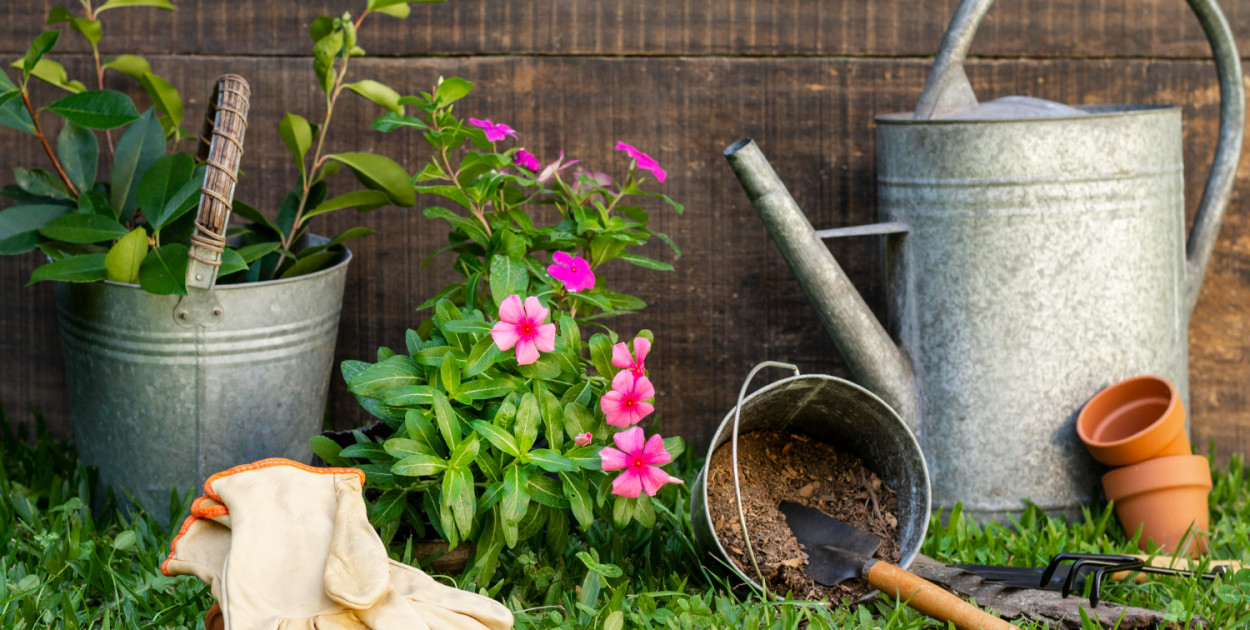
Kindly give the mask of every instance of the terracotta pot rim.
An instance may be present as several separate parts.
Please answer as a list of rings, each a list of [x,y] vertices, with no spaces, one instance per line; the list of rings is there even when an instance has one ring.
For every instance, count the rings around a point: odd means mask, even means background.
[[[1210,464],[1204,455],[1175,455],[1150,459],[1139,463],[1114,469],[1105,474],[1102,479],[1104,490],[1109,500],[1121,502],[1140,494],[1174,488],[1190,487],[1205,488],[1208,492],[1213,486],[1210,471]],[[1156,469],[1170,469],[1163,482],[1156,480]]]
[[[1141,439],[1168,422],[1180,401],[1179,391],[1171,380],[1160,376],[1150,375],[1142,375],[1120,381],[1108,386],[1100,391],[1083,406],[1078,416],[1076,424],[1079,437],[1089,448],[1108,449],[1125,445]],[[1087,424],[1093,422],[1087,412],[1091,406],[1103,398],[1115,395],[1116,391],[1141,381],[1152,381],[1161,383],[1167,387],[1169,394],[1168,406],[1158,419],[1139,431],[1122,439],[1110,441],[1099,441],[1092,438],[1087,431]],[[1184,432],[1184,422],[1179,430]]]

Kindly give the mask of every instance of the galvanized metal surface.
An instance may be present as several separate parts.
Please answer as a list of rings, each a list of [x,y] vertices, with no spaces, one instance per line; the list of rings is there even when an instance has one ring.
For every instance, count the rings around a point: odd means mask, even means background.
[[[101,482],[126,489],[159,520],[166,521],[171,488],[196,492],[210,474],[269,456],[304,461],[311,460],[310,438],[322,429],[346,272],[351,255],[348,251],[336,266],[316,273],[287,280],[220,286],[210,292],[195,290],[185,298],[147,294],[135,285],[112,283],[56,284],[57,309],[64,345],[76,445],[84,463],[100,467]]]
[[[930,479],[919,444],[895,411],[877,396],[859,385],[829,375],[798,375],[772,383],[747,396],[741,404],[740,433],[768,430],[790,431],[804,435],[860,457],[898,496],[898,543],[901,557],[898,566],[906,568],[916,556],[927,531],[930,512]],[[708,567],[727,566],[742,580],[758,589],[760,585],[736,566],[717,537],[707,510],[706,464],[692,487],[691,514],[694,537]],[[718,448],[731,440],[736,406],[720,424],[707,452],[707,462]]]
[[[1187,401],[1187,326],[1237,170],[1244,131],[1244,96],[1240,66],[1226,20],[1212,0],[1189,0],[1213,45],[1223,98],[1219,145],[1186,255],[1184,228],[1180,110],[1163,107],[1083,107],[1083,114],[972,121],[954,112],[977,105],[961,66],[974,30],[990,0],[965,0],[953,18],[917,112],[877,118],[880,220],[906,224],[909,232],[886,237],[886,268],[891,330],[905,352],[895,350],[756,147],[744,140],[726,151],[732,166],[857,378],[897,407],[917,431],[933,474],[934,503],[944,508],[963,503],[965,513],[982,520],[1019,514],[1027,498],[1052,513],[1077,513],[1097,486],[1097,472],[1072,428],[1079,408],[1100,389],[1126,377],[1149,373],[1171,378]],[[984,112],[1011,111],[1011,103]]]

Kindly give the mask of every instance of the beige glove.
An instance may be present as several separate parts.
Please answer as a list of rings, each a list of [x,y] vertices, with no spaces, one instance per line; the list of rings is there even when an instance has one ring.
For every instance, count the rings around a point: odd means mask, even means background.
[[[505,630],[513,625],[511,612],[493,600],[438,583],[420,570],[389,560],[382,542],[368,522],[361,491],[363,474],[357,469],[317,469],[284,460],[266,460],[213,475],[204,487],[208,496],[196,501],[163,569],[168,575],[191,574],[209,582],[220,603],[227,630],[261,630],[306,628],[356,630],[444,629],[451,630]]]

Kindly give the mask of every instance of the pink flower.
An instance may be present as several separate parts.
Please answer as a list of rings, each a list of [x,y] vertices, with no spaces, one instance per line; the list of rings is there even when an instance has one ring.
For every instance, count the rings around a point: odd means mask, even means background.
[[[575,189],[576,194],[581,195],[594,190],[596,186],[599,188],[607,188],[613,186],[614,182],[610,176],[603,172],[575,171],[576,184]]]
[[[474,125],[483,129],[488,140],[492,142],[502,140],[508,136],[517,137],[517,133],[514,129],[507,125],[502,123],[494,123],[489,120],[485,120],[470,118],[469,122]]]
[[[586,289],[595,288],[596,278],[587,261],[579,256],[574,256],[564,252],[557,251],[552,254],[553,264],[547,267],[547,271],[555,278],[563,283],[566,289],[573,293]]]
[[[658,164],[654,159],[630,145],[618,141],[615,149],[625,151],[629,156],[635,160],[639,168],[652,172],[660,183],[664,182],[666,178],[666,173]]]
[[[593,438],[592,434],[589,431],[574,437],[574,443],[578,446],[585,446],[591,443]]]
[[[617,373],[612,383],[612,390],[601,398],[600,403],[608,424],[617,427],[625,427],[637,423],[654,411],[654,406],[645,401],[653,399],[655,395],[654,387],[646,376],[640,377],[627,369]]]
[[[632,356],[625,342],[614,344],[611,365],[628,370],[639,377],[645,376],[645,367],[644,363],[651,347],[651,342],[644,337],[636,337],[633,341],[634,352]]]
[[[540,357],[540,352],[552,352],[555,348],[555,324],[542,324],[548,314],[548,309],[544,308],[535,297],[526,297],[523,308],[520,296],[510,294],[501,305],[498,319],[490,333],[496,345],[503,351],[516,347],[516,358],[519,365],[533,364]]]
[[[558,159],[548,164],[537,177],[537,181],[541,183],[545,183],[558,173],[571,166],[578,163],[578,160],[573,160],[568,162],[564,162],[564,152],[561,151]]]
[[[518,149],[513,158],[513,162],[517,165],[522,167],[532,172],[538,172],[542,166],[538,159],[532,154],[523,149]]]
[[[683,482],[657,467],[671,462],[672,456],[664,447],[660,434],[654,434],[644,442],[644,433],[641,427],[635,427],[612,436],[617,448],[605,447],[600,452],[602,470],[606,472],[624,470],[613,482],[613,494],[628,498],[638,498],[643,490],[650,496],[654,496],[661,487],[668,483],[681,483]]]

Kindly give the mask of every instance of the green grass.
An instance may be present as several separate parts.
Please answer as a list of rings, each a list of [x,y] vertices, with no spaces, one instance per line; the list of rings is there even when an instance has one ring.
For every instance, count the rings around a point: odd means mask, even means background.
[[[192,577],[162,577],[158,569],[168,549],[169,533],[145,513],[125,517],[112,508],[113,498],[92,496],[93,472],[77,462],[70,445],[56,441],[40,428],[32,443],[12,434],[0,410],[0,517],[0,628],[197,628],[211,600],[204,585]],[[688,487],[670,487],[662,492],[657,525],[649,531],[636,525],[619,532],[601,524],[571,536],[564,549],[518,549],[505,552],[496,581],[486,590],[517,612],[518,628],[724,628],[728,629],[945,628],[883,596],[866,604],[830,608],[818,603],[763,599],[700,566],[689,534]],[[954,513],[943,527],[936,518],[922,551],[943,561],[1039,565],[1059,551],[1124,552],[1134,549],[1105,505],[1092,507],[1080,524],[1070,524],[1030,509],[1014,528],[975,525]],[[1226,583],[1170,578],[1139,584],[1110,584],[1104,588],[1106,600],[1168,611],[1180,627],[1195,626],[1200,615],[1212,628],[1243,626],[1250,621],[1250,569]],[[1249,487],[1240,457],[1218,472],[1212,496],[1213,550],[1217,557],[1247,560],[1250,548]],[[687,454],[676,463],[677,473],[690,481],[698,471],[696,457]],[[400,559],[406,555],[402,543],[392,551]],[[93,518],[93,499],[105,505]],[[185,511],[189,496],[176,502]]]

